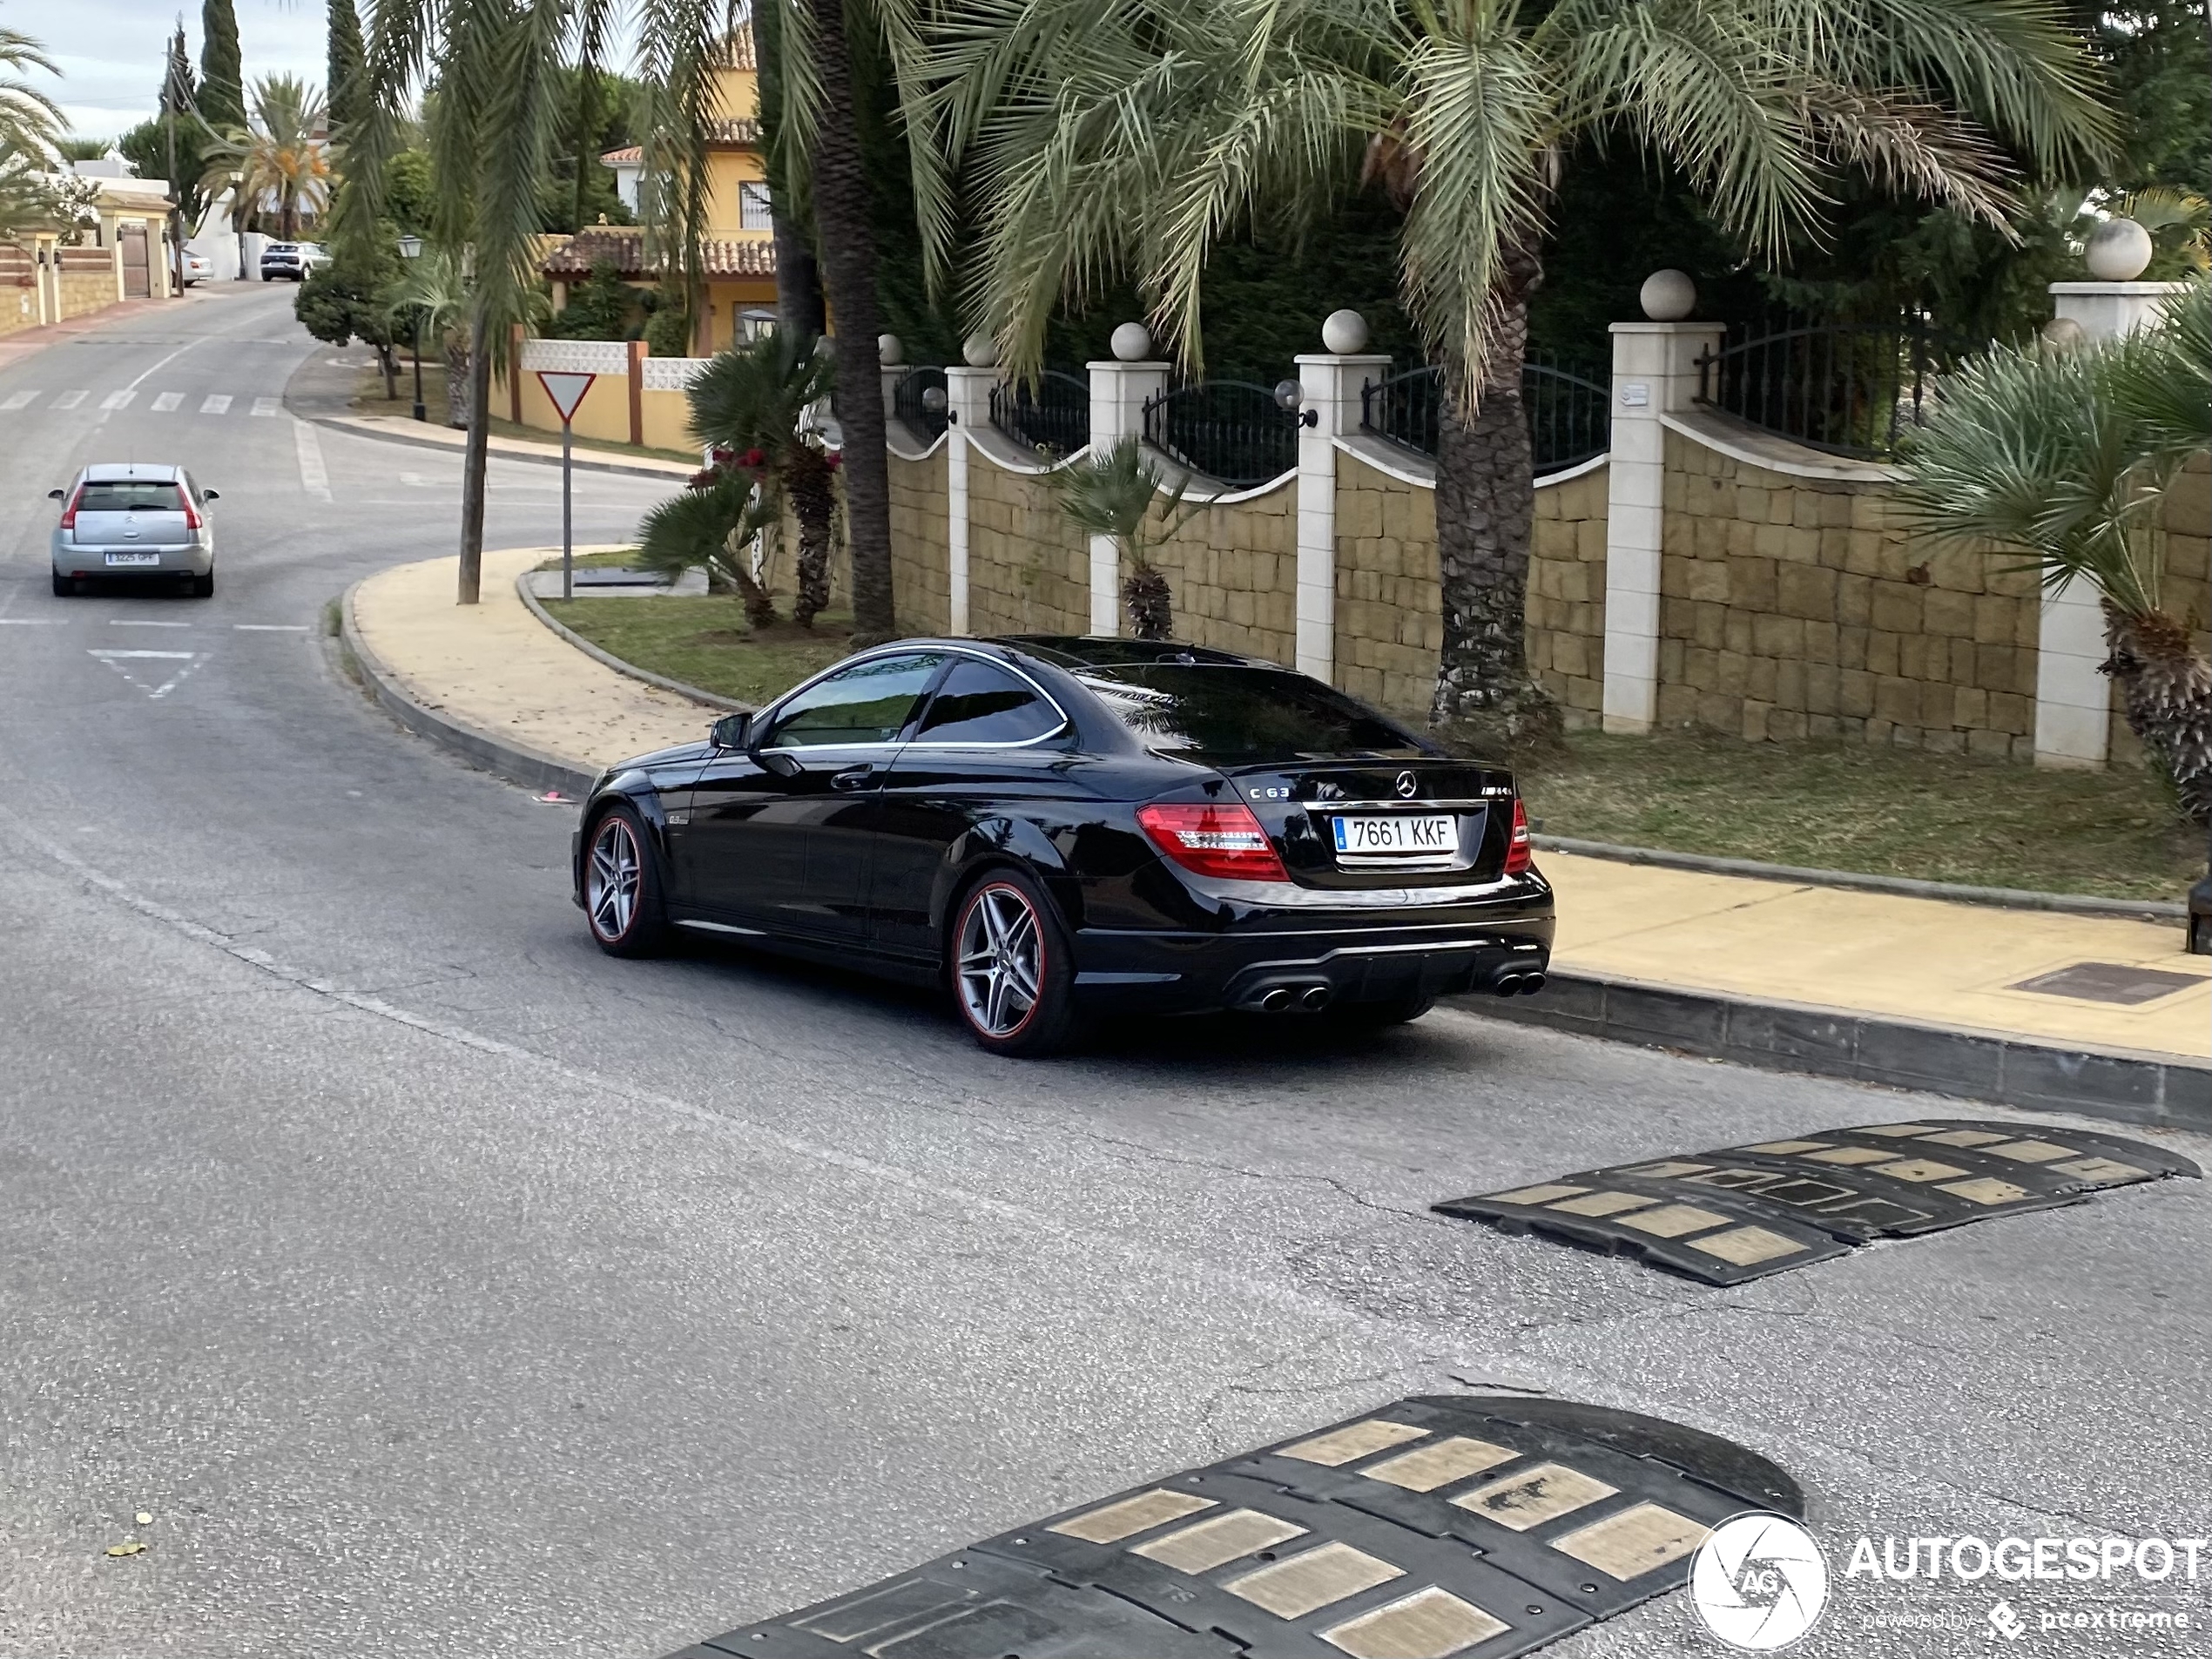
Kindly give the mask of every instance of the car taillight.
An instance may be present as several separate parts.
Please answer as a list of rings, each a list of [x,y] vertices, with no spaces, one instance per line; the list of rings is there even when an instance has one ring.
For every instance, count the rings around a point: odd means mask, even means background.
[[[1503,873],[1508,875],[1521,874],[1528,871],[1533,866],[1533,851],[1527,818],[1523,802],[1517,795],[1514,799],[1512,826]]]
[[[1140,807],[1136,817],[1148,836],[1172,861],[1198,874],[1241,880],[1286,881],[1290,879],[1262,826],[1250,809],[1240,803],[1220,805],[1155,803]]]
[[[73,530],[83,491],[79,489],[68,502],[59,521],[59,528]]]
[[[188,496],[185,496],[179,492],[186,529],[197,533],[203,526],[201,516]]]

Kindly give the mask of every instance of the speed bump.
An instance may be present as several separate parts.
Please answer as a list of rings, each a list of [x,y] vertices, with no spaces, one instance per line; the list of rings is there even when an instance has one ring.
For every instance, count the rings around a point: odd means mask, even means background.
[[[1629,1255],[1713,1284],[1727,1285],[1838,1256],[1874,1239],[1913,1236],[1994,1217],[2072,1204],[2105,1189],[2172,1177],[2199,1177],[2195,1163],[2148,1143],[2067,1128],[1928,1118],[1837,1130],[1578,1172],[1536,1184],[1437,1204],[1437,1212]]]
[[[1471,1396],[1410,1398],[1352,1420],[1051,1515],[854,1592],[709,1639],[676,1659],[1501,1659],[1531,1651],[1683,1582],[1690,1556],[1713,1526],[1749,1508],[1803,1516],[1803,1495],[1788,1475],[1753,1452],[1678,1424],[1553,1399]]]

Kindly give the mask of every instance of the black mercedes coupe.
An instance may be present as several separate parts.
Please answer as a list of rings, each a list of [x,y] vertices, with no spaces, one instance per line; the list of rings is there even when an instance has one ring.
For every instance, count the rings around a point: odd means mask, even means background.
[[[1040,1055],[1062,1047],[1088,1015],[1238,1009],[1376,1026],[1418,1019],[1444,993],[1530,994],[1543,985],[1554,927],[1553,892],[1533,865],[1525,813],[1508,771],[1459,759],[1322,682],[1275,664],[1202,648],[1105,637],[906,640],[848,658],[757,712],[718,720],[709,739],[624,762],[594,781],[573,849],[575,895],[601,948],[620,957],[652,954],[682,932],[735,939],[815,960],[946,986],[978,1043],[1002,1055]]]

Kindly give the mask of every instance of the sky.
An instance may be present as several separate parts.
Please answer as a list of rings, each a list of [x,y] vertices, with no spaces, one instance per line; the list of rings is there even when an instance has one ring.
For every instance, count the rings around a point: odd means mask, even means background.
[[[177,24],[178,0],[0,0],[0,23],[40,40],[63,75],[58,82],[34,72],[33,80],[60,105],[74,135],[110,138],[157,112],[167,38]],[[293,74],[320,86],[326,78],[325,9],[321,0],[234,0],[247,82],[268,74]],[[187,42],[197,73],[201,48],[199,0],[191,0],[183,10]]]

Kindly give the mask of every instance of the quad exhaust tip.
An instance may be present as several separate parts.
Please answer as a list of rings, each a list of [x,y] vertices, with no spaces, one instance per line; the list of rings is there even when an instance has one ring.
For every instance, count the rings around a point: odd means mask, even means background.
[[[1542,990],[1547,981],[1547,974],[1541,971],[1531,971],[1525,973],[1511,973],[1501,975],[1493,984],[1494,993],[1501,996],[1532,995]]]
[[[1317,1013],[1328,1007],[1333,997],[1333,988],[1325,982],[1275,985],[1264,993],[1256,1004],[1261,1011],[1271,1014]]]

